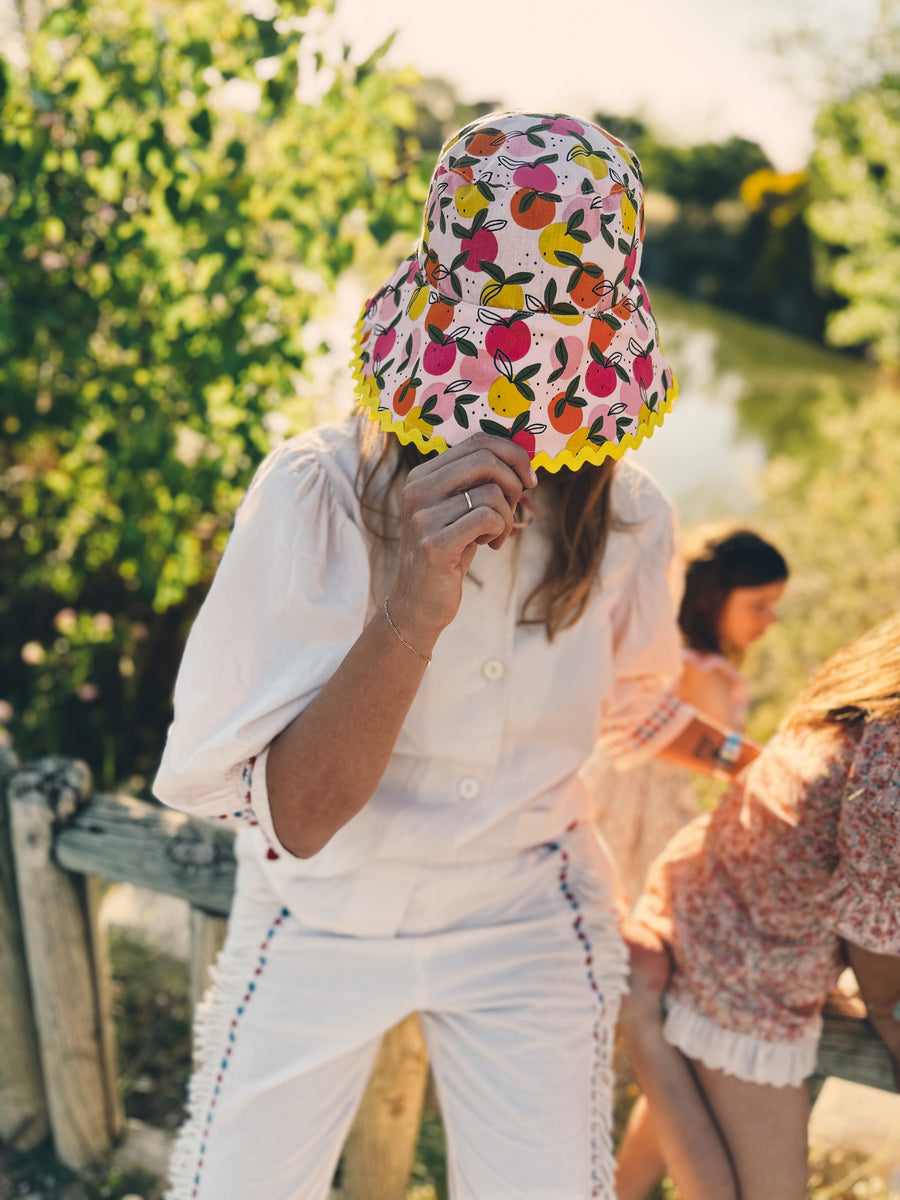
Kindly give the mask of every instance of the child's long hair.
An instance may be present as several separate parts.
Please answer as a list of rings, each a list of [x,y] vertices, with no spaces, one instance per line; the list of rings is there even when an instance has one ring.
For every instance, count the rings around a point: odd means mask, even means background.
[[[867,718],[883,719],[900,713],[900,611],[831,656],[818,670],[784,721],[785,728],[815,727]]]
[[[736,662],[741,656],[724,644],[719,629],[721,614],[730,593],[737,588],[762,586],[786,580],[789,572],[787,562],[777,548],[753,531],[745,528],[733,528],[728,531],[704,535],[695,549],[688,548],[686,564],[685,590],[679,614],[679,623],[687,646],[701,652],[722,654]]]
[[[554,491],[554,527],[551,533],[552,551],[542,580],[524,602],[521,620],[527,624],[544,624],[550,641],[556,633],[574,624],[584,611],[592,586],[596,583],[613,520],[610,495],[615,463],[609,458],[600,466],[583,465],[578,471],[562,470],[541,480],[541,489]],[[399,528],[388,501],[389,494],[424,457],[413,445],[401,446],[394,437],[384,434],[373,422],[365,421],[361,433],[361,458],[356,483],[364,524],[376,539],[389,542],[399,537]]]

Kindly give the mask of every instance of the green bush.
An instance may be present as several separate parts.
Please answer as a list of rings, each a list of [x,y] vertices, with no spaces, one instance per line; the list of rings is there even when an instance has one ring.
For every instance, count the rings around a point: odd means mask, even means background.
[[[50,14],[34,38],[26,73],[0,66],[0,424],[0,616],[5,634],[0,652],[3,710],[21,757],[54,752],[85,757],[106,787],[152,772],[167,721],[169,695],[185,632],[223,546],[236,505],[253,469],[275,440],[311,420],[301,393],[305,354],[302,329],[341,270],[398,229],[414,230],[421,199],[410,129],[414,116],[407,87],[380,65],[380,54],[354,68],[345,54],[329,68],[317,30],[327,23],[327,7],[288,1],[264,20],[225,0],[75,0]]]

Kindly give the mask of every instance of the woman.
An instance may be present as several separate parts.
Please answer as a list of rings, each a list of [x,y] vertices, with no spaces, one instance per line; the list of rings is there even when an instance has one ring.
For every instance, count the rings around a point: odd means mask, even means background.
[[[699,530],[685,553],[685,582],[678,620],[683,637],[682,672],[675,689],[678,696],[728,729],[743,732],[748,700],[746,680],[739,670],[747,650],[776,620],[775,610],[787,584],[788,566],[778,549],[750,529],[738,528],[727,530]],[[601,748],[582,771],[590,791],[597,828],[611,851],[619,883],[631,906],[642,891],[648,867],[673,835],[700,812],[689,772],[657,759],[624,773],[615,769]]]
[[[623,1008],[623,1027],[673,1179],[686,1199],[799,1200],[807,1195],[807,1097],[804,1081],[814,1071],[824,999],[849,960],[875,1027],[900,1065],[900,614],[832,656],[820,669],[774,739],[711,815],[700,818],[676,836],[654,865],[629,935],[632,942],[632,992]]]
[[[349,418],[290,441],[266,460],[247,493],[214,583],[190,636],[176,688],[175,716],[155,789],[162,800],[192,813],[243,815],[236,894],[217,983],[199,1020],[199,1065],[172,1173],[172,1200],[323,1200],[381,1035],[410,1012],[420,1012],[447,1130],[450,1184],[456,1200],[612,1197],[608,1052],[627,965],[609,892],[609,868],[590,830],[578,769],[599,734],[615,756],[638,759],[661,749],[711,771],[719,761],[724,732],[666,693],[678,667],[677,625],[665,579],[675,546],[671,511],[651,481],[635,468],[613,473],[613,461],[663,421],[675,387],[639,277],[642,202],[637,162],[627,148],[596,126],[568,117],[510,113],[475,122],[444,147],[430,187],[421,243],[367,306],[358,330],[354,373],[373,426]],[[731,769],[754,756],[746,746]]]

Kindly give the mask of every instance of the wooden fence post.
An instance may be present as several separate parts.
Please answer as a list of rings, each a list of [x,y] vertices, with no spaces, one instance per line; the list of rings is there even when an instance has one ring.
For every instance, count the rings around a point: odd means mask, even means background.
[[[98,879],[66,873],[53,859],[54,829],[87,801],[91,791],[91,775],[85,763],[46,757],[12,776],[8,789],[11,829],[21,916],[47,1104],[56,1153],[62,1163],[77,1171],[106,1154],[122,1128],[122,1114],[113,1059],[105,960],[97,918]]]
[[[210,982],[210,971],[224,943],[227,927],[227,918],[210,913],[192,904],[190,911],[190,940],[189,987],[191,1002],[194,1009],[202,998]]]
[[[342,1161],[341,1200],[404,1200],[414,1158],[429,1067],[427,1052],[417,1015],[412,1014],[385,1035],[365,1093],[345,1146]]]
[[[10,749],[0,746],[0,956],[4,985],[4,998],[0,1008],[0,1141],[15,1150],[28,1150],[46,1139],[49,1127],[23,942],[15,883],[6,792],[9,779],[19,764]]]

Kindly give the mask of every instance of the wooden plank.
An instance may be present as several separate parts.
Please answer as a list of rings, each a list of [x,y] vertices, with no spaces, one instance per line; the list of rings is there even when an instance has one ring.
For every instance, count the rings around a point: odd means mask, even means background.
[[[211,969],[224,943],[227,931],[227,920],[223,917],[211,914],[193,906],[190,910],[190,938],[189,985],[191,1001],[194,1009],[203,997],[211,981]]]
[[[15,881],[6,793],[8,779],[18,765],[13,752],[0,746],[0,961],[3,978],[3,1000],[0,1009],[0,1141],[14,1150],[32,1149],[47,1137],[49,1127],[27,969]]]
[[[8,790],[13,852],[15,857],[18,895],[44,1083],[53,1138],[58,1159],[73,1170],[81,1170],[107,1154],[120,1123],[116,1080],[110,1076],[110,1035],[103,1025],[108,1006],[99,995],[94,950],[99,937],[93,922],[92,885],[84,877],[67,874],[53,861],[53,837],[57,823],[70,817],[91,792],[90,774],[84,763],[48,758],[39,761],[12,776]]]
[[[342,1163],[341,1200],[402,1200],[406,1196],[409,1177],[413,1165],[428,1073],[428,1056],[418,1018],[414,1013],[385,1034],[365,1093],[345,1146]]]
[[[852,998],[832,995],[825,1009],[823,1033],[819,1048],[816,1074],[813,1078],[835,1077],[896,1093],[893,1060],[885,1045],[865,1019],[865,1009],[861,1002]]]
[[[218,915],[228,915],[235,879],[234,830],[221,822],[192,818],[169,809],[126,797],[96,795],[59,830],[54,843],[57,862],[68,871],[98,875],[187,899],[191,905]]]

